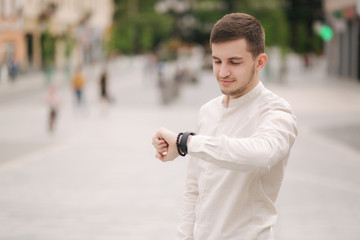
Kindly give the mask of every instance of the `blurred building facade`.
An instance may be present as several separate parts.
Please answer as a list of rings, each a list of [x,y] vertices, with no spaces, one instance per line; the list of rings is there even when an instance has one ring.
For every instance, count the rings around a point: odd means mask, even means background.
[[[326,20],[334,32],[334,37],[326,44],[326,54],[328,65],[328,69],[329,73],[348,78],[360,80],[360,46],[359,42],[360,26],[359,18],[360,14],[360,0],[324,0],[323,4],[326,15]]]
[[[0,65],[5,64],[11,61],[15,61],[19,62],[24,58],[24,54],[25,44],[23,34],[23,20],[21,16],[21,10],[22,0],[1,0],[0,3]]]
[[[70,64],[74,66],[102,59],[103,51],[103,40],[106,33],[111,25],[114,6],[112,0],[104,0],[100,1],[94,0],[0,0],[0,64],[12,59],[16,60],[23,70],[32,69],[39,69],[44,66],[44,34],[46,33],[50,35],[54,41],[54,50],[53,65],[57,68],[63,68]]]

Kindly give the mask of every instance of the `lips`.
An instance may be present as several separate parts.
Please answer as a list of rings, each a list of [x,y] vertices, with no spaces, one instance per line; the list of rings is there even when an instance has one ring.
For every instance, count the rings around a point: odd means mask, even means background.
[[[227,86],[231,85],[234,81],[228,80],[220,80],[221,85],[226,87]]]

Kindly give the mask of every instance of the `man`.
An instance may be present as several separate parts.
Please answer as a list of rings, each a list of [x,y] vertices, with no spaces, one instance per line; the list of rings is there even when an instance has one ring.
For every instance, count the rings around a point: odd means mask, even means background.
[[[275,223],[277,215],[274,203],[277,197],[290,151],[297,134],[296,121],[287,102],[265,88],[259,79],[259,72],[265,65],[268,59],[264,51],[264,31],[258,20],[249,15],[241,13],[234,13],[226,15],[216,23],[211,33],[210,40],[213,62],[213,71],[223,95],[211,100],[200,109],[196,135],[188,132],[178,134],[162,127],[153,137],[153,144],[157,152],[156,157],[163,161],[169,161],[179,156],[190,155],[184,198],[184,208],[181,223],[178,229],[177,239],[216,240],[273,240],[272,228]]]

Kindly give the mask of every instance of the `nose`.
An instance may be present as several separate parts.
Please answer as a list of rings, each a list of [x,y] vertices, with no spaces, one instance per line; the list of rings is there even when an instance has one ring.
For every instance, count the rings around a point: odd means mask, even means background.
[[[218,75],[219,73],[219,77],[224,78],[228,77],[230,74],[230,72],[226,65],[227,64],[221,64],[219,70]]]

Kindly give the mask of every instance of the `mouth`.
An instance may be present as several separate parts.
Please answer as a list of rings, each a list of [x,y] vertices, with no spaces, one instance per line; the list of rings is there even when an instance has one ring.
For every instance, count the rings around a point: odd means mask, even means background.
[[[235,81],[232,80],[219,80],[220,84],[225,87],[226,87],[230,85]]]

